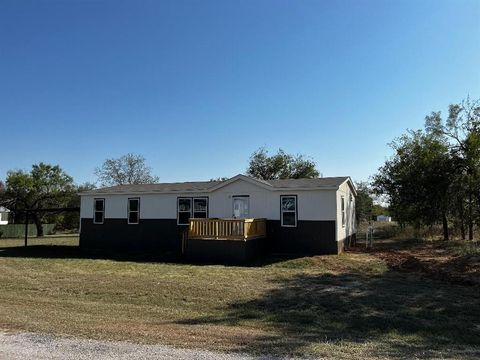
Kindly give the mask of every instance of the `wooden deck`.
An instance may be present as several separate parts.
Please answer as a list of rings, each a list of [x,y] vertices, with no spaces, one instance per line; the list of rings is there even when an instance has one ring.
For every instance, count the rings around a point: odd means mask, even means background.
[[[189,239],[200,239],[205,240],[209,239],[216,240],[237,240],[244,241],[252,239],[261,238],[266,236],[266,219],[225,219],[207,218],[205,219],[189,219],[188,236]]]

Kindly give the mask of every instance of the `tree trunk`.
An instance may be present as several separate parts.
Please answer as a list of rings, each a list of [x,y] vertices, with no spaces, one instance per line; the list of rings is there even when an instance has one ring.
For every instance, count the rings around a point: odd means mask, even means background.
[[[43,237],[44,235],[43,231],[43,227],[40,219],[36,213],[33,213],[32,216],[36,227],[37,233],[37,237]]]
[[[459,217],[460,229],[461,235],[461,239],[464,240],[466,239],[465,219],[464,216],[464,200],[462,195],[458,203]]]
[[[472,212],[473,205],[472,192],[469,192],[469,198],[468,221],[469,239],[469,240],[473,240],[473,210]]]
[[[444,240],[448,241],[449,239],[448,221],[445,213],[442,214],[443,232],[443,236]]]

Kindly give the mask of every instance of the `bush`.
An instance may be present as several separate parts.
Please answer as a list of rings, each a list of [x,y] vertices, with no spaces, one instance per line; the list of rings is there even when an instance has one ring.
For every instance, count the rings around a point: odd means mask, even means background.
[[[2,233],[0,237],[9,238],[23,238],[25,235],[25,224],[10,224],[6,225],[1,225]],[[44,234],[46,235],[50,235],[55,233],[55,224],[43,224]],[[37,234],[36,228],[35,224],[28,224],[28,236],[36,236]]]
[[[402,231],[402,229],[395,223],[384,223],[386,224],[382,226],[378,226],[378,222],[375,227],[375,237],[380,238],[386,238],[384,239],[393,238],[399,236]]]

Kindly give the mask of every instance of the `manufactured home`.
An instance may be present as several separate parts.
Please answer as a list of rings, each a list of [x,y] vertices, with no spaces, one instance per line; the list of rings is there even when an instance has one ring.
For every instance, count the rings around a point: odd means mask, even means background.
[[[198,182],[122,185],[92,190],[81,193],[81,213],[80,246],[88,248],[100,248],[118,250],[143,250],[180,252],[192,259],[247,261],[262,252],[278,253],[337,254],[343,251],[345,243],[355,238],[355,201],[356,191],[350,177],[328,177],[312,179],[259,180],[243,175],[237,175],[227,180]]]

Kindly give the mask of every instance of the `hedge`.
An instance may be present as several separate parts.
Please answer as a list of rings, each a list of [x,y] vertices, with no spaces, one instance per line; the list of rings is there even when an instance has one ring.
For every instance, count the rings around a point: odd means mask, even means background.
[[[9,224],[5,225],[0,225],[0,238],[23,238],[25,235],[25,224]],[[55,224],[43,224],[44,235],[49,235],[54,234],[55,230]],[[28,236],[36,236],[37,234],[36,228],[35,224],[28,224]]]

